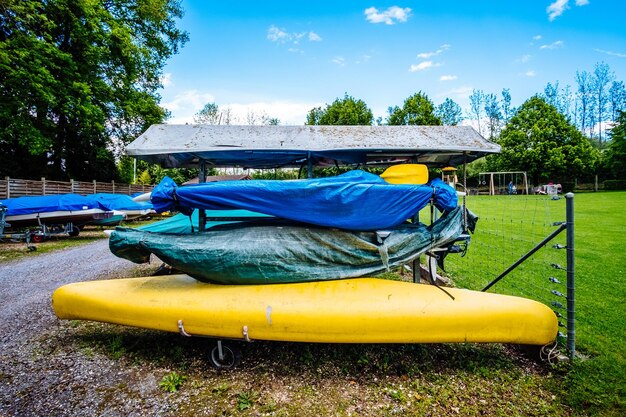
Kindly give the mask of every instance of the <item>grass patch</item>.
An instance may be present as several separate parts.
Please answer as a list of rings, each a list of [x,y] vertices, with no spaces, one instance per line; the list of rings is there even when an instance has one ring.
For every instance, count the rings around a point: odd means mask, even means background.
[[[553,389],[565,403],[585,413],[603,415],[624,415],[626,408],[626,346],[624,342],[624,303],[626,288],[620,280],[626,270],[626,262],[621,250],[626,244],[623,209],[626,198],[626,192],[607,192],[575,195],[575,210],[576,334],[577,348],[587,359],[575,361],[561,383]],[[545,197],[527,196],[478,196],[469,198],[467,206],[481,217],[468,254],[465,258],[449,257],[447,268],[459,286],[474,289],[480,289],[532,247],[532,242],[538,243],[554,229],[550,222],[565,220],[565,199],[554,201]],[[565,272],[551,267],[555,262],[565,267],[565,252],[551,249],[551,244],[536,254],[531,262],[505,278],[493,287],[492,292],[513,294],[536,299],[548,304],[554,299],[566,304],[566,300],[551,293],[552,288],[565,294]],[[555,277],[564,284],[556,288],[549,284],[550,277]],[[565,244],[564,232],[555,242]]]
[[[81,232],[79,236],[72,237],[66,236],[54,236],[44,242],[30,244],[36,247],[35,251],[29,251],[25,243],[0,243],[0,263],[11,261],[27,257],[35,257],[39,255],[56,251],[62,250],[107,238],[101,228],[93,226],[86,226]]]

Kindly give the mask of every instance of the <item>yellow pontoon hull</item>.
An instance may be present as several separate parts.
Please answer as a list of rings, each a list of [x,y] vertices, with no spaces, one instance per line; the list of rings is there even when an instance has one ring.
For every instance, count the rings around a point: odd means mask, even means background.
[[[367,278],[303,283],[247,286],[243,285],[218,285],[203,283],[184,275],[167,276],[84,282],[65,285],[53,293],[53,307],[58,318],[91,320],[172,332],[183,331],[189,335],[239,339],[339,343],[411,343],[492,342],[543,345],[552,342],[557,334],[557,320],[553,311],[543,304],[523,298],[458,289],[446,289],[455,299],[434,286]]]

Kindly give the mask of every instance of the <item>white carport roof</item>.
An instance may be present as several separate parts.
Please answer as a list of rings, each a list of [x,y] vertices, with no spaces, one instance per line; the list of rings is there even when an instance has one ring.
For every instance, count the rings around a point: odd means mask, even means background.
[[[500,146],[487,140],[470,126],[250,126],[216,125],[178,125],[161,124],[152,126],[125,148],[128,155],[169,168],[197,166],[199,161],[204,160],[211,166],[256,168],[299,167],[307,164],[309,160],[315,165],[346,164],[350,165],[379,163],[384,164],[411,161],[437,167],[462,164],[492,153],[500,153]]]

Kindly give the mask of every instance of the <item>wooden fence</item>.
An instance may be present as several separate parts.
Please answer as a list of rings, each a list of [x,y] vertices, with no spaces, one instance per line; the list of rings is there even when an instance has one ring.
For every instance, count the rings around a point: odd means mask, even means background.
[[[70,193],[86,195],[86,194],[105,193],[122,194],[131,195],[135,193],[144,193],[152,191],[154,186],[150,185],[114,183],[114,181],[108,182],[99,182],[95,181],[89,182],[73,181],[51,181],[44,178],[40,180],[28,180],[6,177],[0,181],[0,199],[14,198],[25,196],[53,195]]]

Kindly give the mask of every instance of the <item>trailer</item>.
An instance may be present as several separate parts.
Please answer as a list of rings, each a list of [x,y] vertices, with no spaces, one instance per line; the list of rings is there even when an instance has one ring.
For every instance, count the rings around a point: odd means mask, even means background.
[[[5,220],[7,209],[4,205],[0,205],[0,242],[12,242],[14,243],[25,242],[29,251],[35,251],[36,247],[30,242],[37,239],[33,239],[34,236],[39,236],[36,231],[27,230],[23,232],[10,232],[12,231],[5,232],[5,229],[10,229],[11,225]]]

